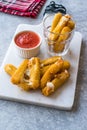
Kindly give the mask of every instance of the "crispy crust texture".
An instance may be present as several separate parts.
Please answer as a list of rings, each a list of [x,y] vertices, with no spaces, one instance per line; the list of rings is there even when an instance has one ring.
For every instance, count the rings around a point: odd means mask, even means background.
[[[62,16],[62,14],[61,13],[57,13],[57,15],[56,13],[52,22],[51,31],[52,32],[54,30],[57,25],[59,21]]]
[[[63,59],[62,58],[61,56],[55,56],[48,58],[44,60],[41,60],[41,67],[42,67],[53,64],[54,63],[59,59]]]
[[[64,63],[62,59],[59,59],[56,63],[51,65],[49,68],[48,70],[47,68],[47,70],[41,79],[41,88],[44,88],[45,87],[47,82],[52,80],[53,76],[58,72],[60,72],[63,66],[63,62]]]
[[[5,72],[6,72],[11,76],[14,74],[17,69],[14,65],[10,64],[6,64],[4,68]]]
[[[54,51],[56,52],[60,52],[64,50],[65,44],[63,43],[61,43],[68,39],[68,38],[70,34],[68,33],[72,31],[71,30],[68,26],[66,26],[62,29],[61,34],[54,45]]]
[[[64,72],[60,72],[62,73],[56,75],[56,77],[50,82],[54,85],[52,86],[51,86],[48,85],[48,87],[46,83],[46,86],[42,89],[42,93],[46,96],[48,96],[54,92],[67,81],[70,76],[69,72],[66,70]]]
[[[24,72],[26,69],[28,65],[28,59],[27,59],[23,60],[23,61],[20,65],[16,70],[14,74],[13,74],[11,78],[11,82],[14,84],[18,84],[21,83],[22,77],[23,79]]]
[[[7,75],[8,74],[11,76],[14,74],[17,69],[14,65],[10,64],[6,64],[8,65],[5,65],[4,69],[6,73],[7,71]],[[24,90],[28,91],[30,89],[28,83],[24,82],[17,85],[20,87]]]
[[[35,89],[37,89],[40,85],[40,59],[36,57],[32,58],[30,61],[29,59],[28,67],[30,72],[30,76],[29,83],[30,88]]]
[[[62,71],[66,69],[68,70],[70,67],[71,66],[69,61],[65,60],[64,59],[64,63],[63,66]],[[49,69],[50,65],[45,65],[47,66],[43,66],[41,69],[41,76],[43,76],[45,72]],[[53,64],[52,62],[51,66]]]
[[[71,18],[71,16],[67,14],[63,16],[60,18],[60,20],[57,25],[53,31],[54,35],[53,33],[50,37],[51,40],[56,40],[58,38],[58,34],[60,34],[62,29],[66,26],[68,22]]]

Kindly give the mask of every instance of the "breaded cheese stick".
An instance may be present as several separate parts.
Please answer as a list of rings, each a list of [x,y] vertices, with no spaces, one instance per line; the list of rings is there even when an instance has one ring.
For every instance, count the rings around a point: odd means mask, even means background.
[[[62,59],[62,57],[60,56],[53,56],[44,60],[41,60],[41,67],[55,63],[58,59]]]
[[[56,40],[57,39],[59,34],[60,34],[62,29],[66,26],[67,22],[70,20],[71,16],[67,14],[63,16],[62,16],[59,22],[56,27],[53,31],[54,35],[53,33],[50,38],[52,40]]]
[[[69,61],[65,60],[64,59],[64,63],[63,66],[62,71],[67,70],[71,67],[69,66],[71,66]]]
[[[5,72],[6,72],[11,76],[14,74],[17,69],[14,65],[10,64],[6,64],[4,68]]]
[[[66,26],[62,29],[61,34],[58,39],[54,45],[54,51],[56,52],[60,52],[64,50],[65,44],[61,43],[66,40],[67,40],[70,35],[71,29],[67,26]]]
[[[4,67],[5,71],[6,72],[11,76],[14,74],[17,69],[14,65],[10,64],[6,64],[8,65],[4,65],[6,66]],[[24,82],[17,85],[22,88],[24,90],[28,91],[30,89],[28,83],[26,82]]]
[[[62,72],[55,77],[51,82],[47,82],[46,87],[45,86],[42,90],[42,93],[46,96],[48,96],[54,92],[57,90],[55,89],[57,89],[63,85],[68,79],[70,76],[69,72],[66,70],[63,72]]]
[[[40,59],[36,57],[34,57],[29,60],[28,68],[29,66],[30,75],[29,84],[30,88],[35,89],[37,89],[40,85]]]
[[[56,13],[54,16],[51,27],[51,31],[50,29],[51,33],[55,28],[59,21],[62,16],[62,14],[60,13]]]
[[[67,24],[67,25],[72,31],[75,27],[75,22],[73,20],[69,20]]]
[[[70,62],[66,60],[64,60],[63,67],[61,71],[64,71],[66,68],[68,70],[70,67]],[[50,65],[46,65],[48,66],[43,66],[41,69],[41,76],[43,76],[45,72],[49,69]]]
[[[61,59],[59,59],[56,63],[52,64],[42,77],[41,80],[41,88],[44,88],[45,87],[47,82],[51,81],[54,76],[57,72],[60,72],[63,66],[63,60]]]
[[[46,65],[48,66],[43,66],[41,69],[41,78],[43,76],[45,72],[49,69],[50,65]],[[52,64],[51,63],[51,65],[52,65]]]
[[[30,87],[27,82],[23,82],[23,83],[18,84],[19,87],[26,91],[29,91],[30,89]]]
[[[11,78],[11,82],[14,84],[20,84],[20,82],[21,82],[25,71],[28,65],[28,61],[30,60],[27,59],[23,60],[23,61],[20,65],[12,76]]]

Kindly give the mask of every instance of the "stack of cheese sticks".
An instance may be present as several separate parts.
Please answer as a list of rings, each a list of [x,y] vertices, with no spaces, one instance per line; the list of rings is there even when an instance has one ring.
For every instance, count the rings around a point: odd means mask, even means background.
[[[53,51],[57,53],[58,52],[62,52],[63,51],[65,46],[64,42],[68,39],[69,39],[70,35],[71,37],[72,31],[73,31],[75,27],[75,23],[72,19],[72,18],[69,14],[63,15],[60,13],[56,13],[58,14],[55,14],[53,19],[50,31],[51,32],[49,37],[50,41],[54,41],[55,42],[51,42],[47,43],[50,44],[48,45],[53,44]],[[61,44],[62,43],[64,44]]]
[[[17,85],[21,88],[26,91],[28,91],[32,89],[34,90],[37,89],[41,89],[42,93],[46,96],[48,96],[54,92],[66,82],[70,76],[68,69],[70,68],[70,64],[69,61],[63,59],[62,57],[58,56],[53,56],[55,57],[51,57],[44,60],[39,59],[41,58],[35,57],[28,59],[24,59],[21,64],[17,67],[11,64],[6,64],[4,68],[5,72],[7,72],[11,77],[11,82],[16,85]]]

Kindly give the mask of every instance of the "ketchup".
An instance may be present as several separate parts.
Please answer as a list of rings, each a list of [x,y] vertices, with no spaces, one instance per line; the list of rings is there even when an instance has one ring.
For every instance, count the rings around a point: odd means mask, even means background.
[[[40,38],[35,32],[31,31],[24,31],[20,33],[15,37],[15,42],[19,47],[24,48],[32,48],[38,45],[40,41]]]

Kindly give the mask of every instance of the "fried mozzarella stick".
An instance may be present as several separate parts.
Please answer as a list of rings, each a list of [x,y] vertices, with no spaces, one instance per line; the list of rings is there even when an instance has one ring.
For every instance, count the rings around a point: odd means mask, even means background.
[[[44,60],[41,60],[41,67],[55,63],[58,59],[62,59],[62,57],[58,56],[55,56],[48,58]]]
[[[5,71],[6,72],[11,76],[14,74],[17,69],[14,65],[10,64],[8,64],[4,67]],[[28,91],[29,90],[29,86],[27,82],[24,82],[17,85],[22,88],[24,90]]]
[[[67,24],[67,25],[72,31],[75,27],[75,22],[73,20],[69,20]]]
[[[57,13],[56,15],[55,13],[52,23],[50,32],[51,31],[52,32],[55,28],[59,21],[62,16],[62,14],[61,13]]]
[[[41,68],[41,78],[43,76],[45,72],[49,69],[50,65],[46,65],[48,66],[45,66]],[[52,64],[51,63],[51,65],[52,65]]]
[[[5,72],[6,72],[11,76],[14,74],[17,69],[14,65],[10,64],[6,64],[4,68]]]
[[[65,60],[64,59],[64,63],[63,66],[62,71],[67,70],[71,67],[69,66],[71,66],[69,61]]]
[[[24,73],[28,65],[28,59],[27,59],[23,60],[23,61],[20,65],[16,70],[14,74],[13,74],[11,78],[11,82],[14,84],[20,84],[23,78],[24,74]]]
[[[56,34],[52,34],[50,38],[52,40],[56,40],[58,38],[58,34],[60,34],[62,29],[66,26],[67,22],[70,20],[71,16],[67,14],[63,16],[62,16],[59,22],[53,31],[53,33],[54,33]]]
[[[23,82],[23,83],[18,84],[19,87],[26,91],[29,91],[30,89],[30,88],[27,82]]]
[[[50,66],[48,70],[47,68],[47,70],[43,76],[42,75],[41,82],[41,88],[44,88],[46,85],[46,83],[51,81],[56,73],[61,71],[61,70],[63,66],[63,61],[64,60],[60,59],[58,61]]]
[[[46,87],[45,86],[42,90],[42,93],[46,96],[48,96],[54,92],[66,82],[70,76],[69,72],[66,70],[63,72],[62,72],[55,77],[51,82],[47,82]]]
[[[66,40],[67,40],[70,35],[71,29],[67,26],[66,26],[62,29],[61,34],[58,39],[54,45],[54,51],[56,52],[60,52],[64,50],[65,44],[63,43],[62,42]]]
[[[66,60],[64,60],[64,62],[62,70],[63,72],[66,68],[68,70],[70,67],[70,62]],[[51,65],[46,65],[48,66],[43,66],[41,69],[41,76],[44,75],[44,74],[50,66]]]
[[[35,89],[37,89],[40,85],[40,59],[36,57],[34,57],[29,60],[28,68],[29,66],[30,75],[29,84],[30,88]]]

